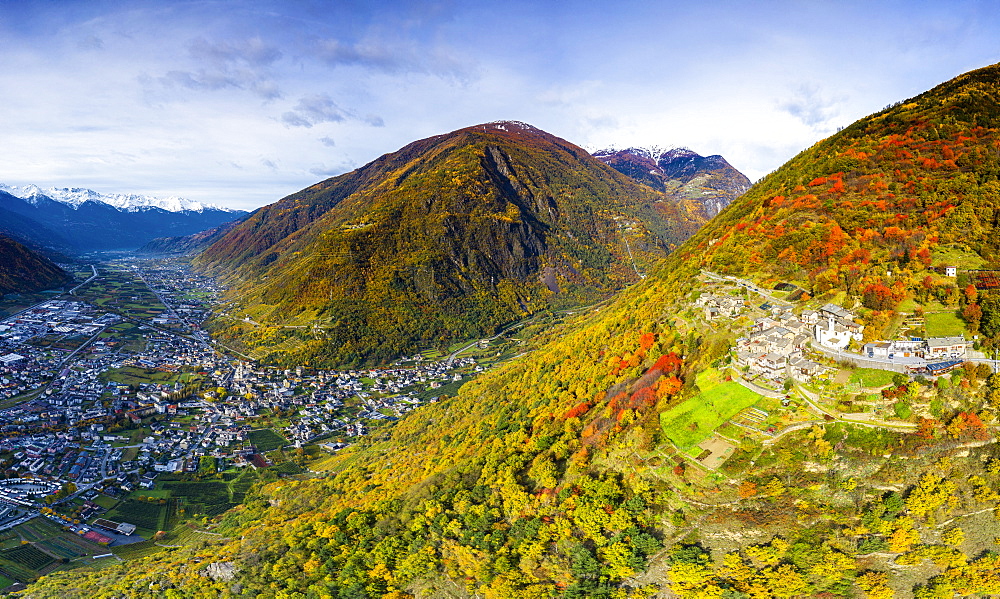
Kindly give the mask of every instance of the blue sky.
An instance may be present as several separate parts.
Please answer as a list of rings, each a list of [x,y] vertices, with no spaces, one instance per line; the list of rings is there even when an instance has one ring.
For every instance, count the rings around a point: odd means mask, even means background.
[[[1000,2],[827,2],[823,1],[717,2],[397,2],[195,1],[188,2],[0,1],[0,134],[5,156],[0,165],[0,182],[170,195],[248,209],[269,203],[322,179],[356,168],[413,140],[486,121],[523,120],[584,147],[685,146],[705,155],[719,153],[754,180],[843,125],[969,70],[1000,61]]]

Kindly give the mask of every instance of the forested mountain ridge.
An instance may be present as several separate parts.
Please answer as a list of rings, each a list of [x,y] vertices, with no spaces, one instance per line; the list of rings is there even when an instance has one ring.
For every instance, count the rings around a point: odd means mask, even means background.
[[[958,307],[997,301],[995,291],[960,288],[934,273],[935,260],[956,259],[987,266],[996,258],[996,177],[1000,68],[994,66],[971,73],[864,120],[805,151],[738,200],[641,282],[628,288],[604,309],[581,315],[524,355],[466,384],[457,396],[417,410],[390,428],[335,456],[321,479],[271,482],[220,521],[217,540],[91,573],[52,575],[27,591],[29,597],[195,596],[322,597],[786,597],[952,597],[1000,594],[995,530],[1000,494],[1000,455],[993,441],[1000,402],[1000,378],[971,365],[935,381],[902,379],[847,396],[842,387],[817,387],[818,391],[893,409],[883,398],[901,396],[931,406],[908,427],[860,426],[818,417],[779,439],[742,438],[723,469],[697,467],[698,457],[673,446],[663,416],[681,402],[703,396],[701,373],[725,368],[733,333],[716,323],[697,328],[688,298],[701,292],[697,274],[702,267],[751,277],[760,282],[794,281],[821,297],[874,306],[870,312],[890,312],[903,297],[916,296]],[[982,334],[995,338],[1000,331],[989,328],[984,309]],[[738,260],[742,248],[753,260]]]
[[[689,206],[689,210],[706,222],[750,188],[750,180],[731,165],[720,154],[705,157],[685,148],[677,148],[665,151],[651,150],[640,148],[630,148],[623,150],[604,150],[593,153],[596,158],[623,173],[661,192],[668,201]]]
[[[997,91],[998,66],[973,71],[859,121],[798,155],[759,183],[692,238],[676,259],[728,274],[749,275],[767,284],[785,280],[801,285],[814,295],[843,291],[874,311],[866,315],[869,338],[876,338],[886,324],[885,311],[895,308],[908,294],[923,297],[933,296],[950,305],[959,304],[960,296],[954,283],[938,276],[947,264],[967,271],[1000,267],[1000,95]],[[973,274],[963,277],[964,286],[973,281]]]
[[[234,286],[228,311],[239,319],[217,319],[215,333],[258,350],[258,356],[282,363],[360,364],[385,361],[422,348],[490,334],[499,326],[545,308],[593,303],[630,282],[695,231],[700,221],[686,206],[671,202],[597,161],[581,148],[523,123],[502,122],[471,127],[414,142],[355,171],[324,181],[257,211],[198,256],[195,264],[227,279]]]
[[[70,281],[71,277],[59,267],[47,258],[35,252],[14,240],[4,236],[0,236],[0,294],[30,292],[48,289],[61,285]]]

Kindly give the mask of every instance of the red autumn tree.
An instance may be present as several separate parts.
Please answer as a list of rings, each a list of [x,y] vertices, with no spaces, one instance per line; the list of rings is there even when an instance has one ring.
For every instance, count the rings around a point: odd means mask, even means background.
[[[683,362],[683,360],[673,352],[668,353],[670,354],[662,355],[652,367],[651,370],[658,370],[663,374],[674,372],[679,369]]]
[[[657,396],[662,397],[672,396],[680,391],[683,385],[682,381],[676,376],[663,377],[658,382],[656,388]]]

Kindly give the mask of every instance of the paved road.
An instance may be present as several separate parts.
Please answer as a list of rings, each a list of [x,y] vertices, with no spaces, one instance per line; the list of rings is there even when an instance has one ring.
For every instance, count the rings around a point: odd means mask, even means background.
[[[760,295],[772,303],[788,307],[791,307],[793,304],[785,300],[773,296],[769,293],[759,287],[751,281],[733,276],[726,276],[705,270],[700,271],[707,277],[721,282],[734,283]]]
[[[78,353],[87,347],[94,341],[111,325],[109,324],[105,324],[91,337],[63,359],[55,369],[56,374],[43,389],[41,393],[50,388],[60,375],[59,374]]]
[[[94,279],[98,277],[98,272],[95,265],[91,264],[90,266],[93,272],[92,276],[83,282],[71,289],[67,292],[71,295],[75,295],[76,291],[83,286],[94,280]]]
[[[479,343],[483,339],[478,339],[473,341],[452,353],[446,362],[446,368],[451,368],[454,361],[459,354]],[[527,321],[520,321],[506,326],[493,336],[484,340],[488,341],[492,341],[514,329],[525,325]]]
[[[917,357],[902,357],[893,359],[870,357],[857,353],[834,350],[817,345],[813,345],[814,349],[836,360],[848,361],[860,367],[878,369],[906,373],[910,372],[909,368],[922,368],[929,364],[939,363],[950,359],[943,358],[930,360]],[[979,364],[981,363],[990,365],[995,372],[1000,372],[1000,360],[966,357],[961,360]]]

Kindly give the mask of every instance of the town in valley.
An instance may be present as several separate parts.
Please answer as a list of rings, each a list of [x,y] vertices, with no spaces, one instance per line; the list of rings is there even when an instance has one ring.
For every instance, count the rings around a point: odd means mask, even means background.
[[[9,313],[0,321],[0,460],[6,479],[0,481],[0,540],[35,540],[33,534],[77,537],[66,555],[114,559],[130,557],[129,548],[147,543],[192,508],[211,518],[239,502],[248,487],[258,479],[306,472],[305,460],[338,450],[425,403],[433,402],[484,369],[474,358],[490,348],[487,340],[464,344],[448,354],[433,351],[402,358],[389,367],[352,370],[266,367],[211,339],[202,327],[221,291],[213,282],[175,261],[122,259],[81,269],[71,290],[5,298]],[[28,578],[16,571],[9,578]]]

